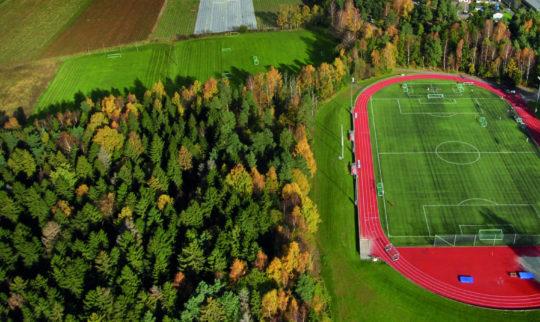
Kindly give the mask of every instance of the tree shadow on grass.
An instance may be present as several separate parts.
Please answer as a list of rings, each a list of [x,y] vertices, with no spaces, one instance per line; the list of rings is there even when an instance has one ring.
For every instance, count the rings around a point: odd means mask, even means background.
[[[255,11],[255,16],[259,18],[262,23],[266,26],[273,27],[277,27],[276,20],[277,22],[278,15],[276,12],[262,11]],[[260,27],[262,26],[257,26]]]

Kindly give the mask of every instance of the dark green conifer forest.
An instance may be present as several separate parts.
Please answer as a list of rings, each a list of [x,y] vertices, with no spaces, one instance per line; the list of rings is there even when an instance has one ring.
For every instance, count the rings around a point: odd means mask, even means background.
[[[313,237],[320,221],[316,206],[309,198],[309,181],[316,169],[309,142],[309,130],[315,105],[310,95],[300,93],[274,68],[253,78],[248,86],[231,87],[227,80],[199,82],[168,95],[160,82],[141,97],[111,95],[94,102],[87,98],[77,110],[60,112],[41,118],[26,119],[23,114],[2,119],[0,138],[0,279],[1,319],[47,320],[183,320],[187,321],[256,320],[276,317],[297,320],[326,318],[329,298],[318,273]]]

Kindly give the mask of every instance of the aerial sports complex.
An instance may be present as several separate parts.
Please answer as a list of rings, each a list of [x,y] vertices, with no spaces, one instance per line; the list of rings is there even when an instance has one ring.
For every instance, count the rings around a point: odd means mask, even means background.
[[[387,79],[368,87],[359,95],[351,112],[354,128],[350,138],[353,142],[355,160],[351,170],[355,178],[360,254],[363,259],[383,260],[411,281],[428,290],[451,299],[479,306],[504,309],[540,308],[540,121],[534,117],[523,100],[518,95],[501,91],[481,81],[454,75],[401,75]]]

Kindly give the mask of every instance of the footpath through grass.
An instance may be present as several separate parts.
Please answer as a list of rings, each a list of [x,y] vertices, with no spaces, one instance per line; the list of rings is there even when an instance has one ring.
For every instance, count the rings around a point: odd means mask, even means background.
[[[232,36],[215,36],[170,43],[161,43],[135,47],[129,47],[88,55],[83,55],[67,59],[58,71],[57,75],[41,98],[38,104],[38,111],[52,104],[72,101],[76,93],[80,92],[84,95],[90,95],[97,92],[101,97],[104,92],[117,90],[121,92],[127,91],[136,92],[137,88],[150,87],[160,79],[165,83],[166,89],[179,90],[182,85],[190,85],[196,78],[204,83],[210,77],[218,78],[227,77],[234,83],[243,82],[249,73],[265,72],[270,65],[278,68],[283,72],[298,72],[303,65],[311,64],[316,65],[333,59],[335,44],[331,37],[319,31],[298,30],[291,32],[250,33]],[[258,56],[259,65],[254,64],[253,56]]]
[[[200,0],[167,0],[166,5],[158,23],[158,25],[151,39],[165,39],[172,38],[183,35],[189,35],[193,34],[195,26]]]
[[[349,109],[350,99],[350,88],[345,88],[331,100],[321,106],[316,117],[313,152],[318,164],[318,170],[313,183],[312,195],[318,206],[322,221],[319,229],[318,238],[322,264],[322,275],[332,296],[332,318],[337,321],[462,321],[466,320],[483,321],[531,321],[540,319],[540,311],[515,312],[486,309],[470,306],[441,297],[415,285],[385,264],[360,261],[356,248],[357,243],[356,236],[357,224],[354,203],[353,181],[347,166],[352,161],[351,144],[345,140],[345,158],[341,161],[337,159],[341,152],[340,139],[340,125],[343,124],[345,133],[349,130],[351,125]],[[362,85],[366,85],[372,81],[362,81]],[[353,92],[355,98],[359,91]]]

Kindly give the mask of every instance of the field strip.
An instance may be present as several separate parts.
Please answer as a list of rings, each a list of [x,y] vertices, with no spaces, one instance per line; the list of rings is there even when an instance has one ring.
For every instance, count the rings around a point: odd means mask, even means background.
[[[373,108],[373,103],[370,97],[370,102],[372,115],[374,131],[375,142],[376,144],[377,158],[379,171],[380,179],[381,183],[383,183],[382,170],[379,156],[378,139],[376,129],[376,125],[374,113]],[[386,202],[384,192],[383,194],[383,205],[385,213],[387,233],[390,237],[389,225],[387,211],[386,206]]]

